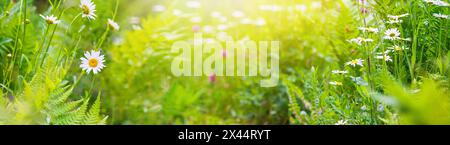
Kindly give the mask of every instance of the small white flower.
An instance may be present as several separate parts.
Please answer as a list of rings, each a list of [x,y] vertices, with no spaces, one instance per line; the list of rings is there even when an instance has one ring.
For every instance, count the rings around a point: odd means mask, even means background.
[[[349,72],[345,70],[344,71],[338,70],[337,70],[333,70],[332,73],[335,74],[346,74]]]
[[[344,84],[342,82],[332,81],[334,82],[329,82],[330,85],[338,86],[342,86]]]
[[[398,29],[396,28],[392,28],[387,30],[386,29],[384,39],[393,40],[401,39],[400,38],[400,33]]]
[[[387,17],[392,20],[399,20],[399,19],[404,17],[409,16],[409,13],[404,13],[406,14],[396,15],[388,15]]]
[[[362,45],[363,42],[367,43],[368,42],[373,42],[374,40],[369,38],[365,38],[360,37],[356,38],[355,38],[348,40],[348,42],[357,44],[358,45]]]
[[[347,125],[347,120],[340,120],[334,125]]]
[[[364,60],[360,59],[354,59],[356,60],[352,60],[346,63],[346,65],[350,65],[354,67],[356,67],[356,65],[363,66],[363,64]]]
[[[394,45],[394,46],[387,48],[394,51],[401,51],[409,49],[410,48],[407,48],[403,46]]]
[[[401,20],[390,20],[385,23],[391,24],[395,24],[404,22]]]
[[[376,28],[368,27],[369,28],[361,27],[358,29],[364,32],[375,33],[375,34],[379,32],[380,31]]]
[[[434,13],[433,16],[437,18],[446,19],[448,19],[448,15],[443,14],[439,13]]]
[[[47,16],[40,15],[46,22],[46,23],[50,25],[53,24],[59,24],[60,22],[60,20],[56,19],[58,18],[53,15]]]
[[[96,5],[90,0],[82,0],[80,1],[81,5],[80,3],[80,7],[82,10],[82,16],[83,18],[87,18],[89,20],[95,20],[96,18],[96,13],[95,15],[96,9]]]
[[[389,55],[385,54],[384,55],[378,56],[376,56],[376,59],[381,59],[387,62],[392,62],[393,61]]]
[[[104,67],[107,67],[104,64],[105,60],[104,59],[104,55],[101,55],[99,51],[96,51],[92,50],[91,52],[87,51],[85,52],[84,57],[81,58],[81,63],[80,67],[89,74],[92,70],[94,74],[96,74],[101,71]]]
[[[108,19],[108,26],[114,30],[116,31],[120,30],[120,27],[117,23],[110,19]]]

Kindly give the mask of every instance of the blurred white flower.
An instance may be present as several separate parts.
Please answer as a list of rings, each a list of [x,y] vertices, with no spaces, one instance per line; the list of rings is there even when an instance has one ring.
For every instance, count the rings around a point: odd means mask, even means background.
[[[220,18],[222,16],[220,12],[215,11],[211,13],[211,17],[216,18]]]
[[[203,27],[203,32],[208,33],[210,33],[214,31],[214,28],[211,26],[208,25]]]
[[[245,18],[240,21],[242,25],[243,24],[249,24],[253,21],[252,20],[248,18]]]
[[[259,18],[255,21],[255,25],[260,26],[262,26],[266,24],[266,22],[264,18]]]
[[[433,16],[437,18],[446,19],[448,19],[448,15],[443,14],[439,13],[433,13]]]
[[[387,62],[392,62],[393,61],[389,55],[387,54],[383,54],[385,55],[376,56],[376,59],[381,59]]]
[[[364,28],[366,27],[362,27],[358,28],[358,29],[364,32],[375,33],[375,34],[379,32],[380,31],[376,28],[370,27]]]
[[[347,125],[347,120],[340,120],[334,125]]]
[[[358,45],[362,45],[363,41],[365,43],[369,42],[373,42],[374,40],[369,38],[365,38],[360,37],[356,38],[355,38],[348,40],[348,42],[357,44]]]
[[[194,16],[196,17],[193,17],[189,20],[193,23],[200,23],[202,20],[202,18],[198,16]]]
[[[104,64],[105,60],[104,59],[104,55],[101,55],[99,51],[96,51],[92,50],[91,52],[87,51],[85,52],[84,57],[81,58],[81,63],[80,67],[89,74],[92,70],[94,74],[96,74],[101,71],[104,67],[107,67]]]
[[[409,13],[404,13],[406,14],[396,15],[389,15],[387,16],[388,18],[393,20],[397,20],[404,17],[409,16]]]
[[[384,39],[393,40],[401,39],[400,38],[400,33],[398,29],[396,28],[392,28],[387,30],[386,29]]]
[[[409,49],[410,48],[407,48],[403,46],[393,45],[395,46],[389,47],[387,48],[393,51],[401,51]]]
[[[295,5],[295,9],[299,11],[303,12],[307,10],[307,6],[305,5]]]
[[[357,85],[366,86],[369,84],[361,77],[358,77],[350,76],[351,80],[357,84]]]
[[[60,22],[60,20],[56,19],[58,18],[53,15],[47,16],[40,15],[46,22],[46,23],[50,25],[53,24],[59,24]]]
[[[424,0],[425,3],[438,6],[449,6],[449,3],[445,2],[446,1],[436,0]]]
[[[120,29],[120,25],[119,27],[118,23],[114,22],[112,19],[108,19],[108,26],[111,28],[115,31],[121,30]]]
[[[82,16],[83,18],[87,18],[89,20],[95,20],[96,18],[96,13],[95,15],[96,9],[96,5],[90,0],[81,0],[80,3],[81,3],[79,7],[82,9]]]
[[[322,3],[320,2],[315,2],[311,3],[311,8],[316,9],[321,8],[322,7]]]
[[[200,8],[201,7],[201,3],[197,1],[188,1],[187,3],[186,1],[186,6],[189,8]]]
[[[228,18],[226,17],[221,17],[218,19],[222,22],[227,22],[228,20]]]
[[[221,24],[217,26],[217,29],[223,31],[229,28],[229,26],[224,24]]]
[[[232,14],[233,17],[240,18],[244,16],[245,14],[241,11],[234,11]]]
[[[356,59],[352,60],[346,63],[346,65],[350,65],[354,67],[356,67],[356,65],[363,66],[363,64],[364,60],[360,59]]]
[[[338,70],[337,70],[333,70],[332,73],[335,74],[346,74],[349,72],[345,70],[344,71]]]
[[[181,16],[183,14],[181,10],[175,9],[174,9],[172,13],[173,15],[177,16]]]
[[[153,11],[156,12],[162,12],[166,10],[166,7],[163,5],[157,5],[153,6]]]
[[[329,82],[330,85],[338,86],[342,86],[344,84],[342,82],[332,81],[334,82]]]

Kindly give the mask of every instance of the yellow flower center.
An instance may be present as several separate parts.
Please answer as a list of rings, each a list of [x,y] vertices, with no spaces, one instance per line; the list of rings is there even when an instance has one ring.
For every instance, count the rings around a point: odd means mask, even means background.
[[[357,64],[359,62],[356,60],[352,60],[351,63],[353,64]]]
[[[87,5],[83,5],[82,8],[82,10],[83,14],[88,15],[90,14],[90,10],[88,6]]]
[[[92,68],[97,67],[98,64],[98,60],[93,58],[94,59],[90,59],[88,63],[90,67],[94,67]]]
[[[389,36],[391,37],[395,37],[396,34],[394,33],[390,33]]]

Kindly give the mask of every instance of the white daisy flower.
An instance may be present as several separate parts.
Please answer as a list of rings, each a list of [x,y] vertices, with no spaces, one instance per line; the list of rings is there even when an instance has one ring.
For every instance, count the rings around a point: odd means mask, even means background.
[[[96,18],[96,13],[95,15],[96,9],[96,5],[90,0],[82,0],[80,1],[81,5],[80,3],[80,7],[82,10],[82,16],[83,18],[87,18],[89,20],[95,20]]]
[[[362,27],[358,28],[358,29],[364,32],[374,33],[375,34],[379,32],[380,31],[376,28],[368,27],[369,28]]]
[[[448,15],[443,14],[439,13],[433,13],[433,16],[437,18],[446,19],[448,19]]]
[[[352,60],[346,63],[346,65],[350,65],[354,67],[356,67],[356,65],[363,66],[363,64],[364,60],[360,59],[354,59],[356,60]]]
[[[381,59],[387,62],[392,62],[393,61],[389,55],[385,54],[384,55],[378,56],[376,56],[376,59]]]
[[[340,120],[334,125],[347,125],[347,120]]]
[[[387,30],[386,29],[384,39],[393,40],[401,39],[400,38],[400,33],[398,29],[396,28],[392,28]]]
[[[80,67],[81,67],[84,72],[85,70],[88,74],[92,71],[95,75],[96,74],[101,71],[104,67],[107,67],[104,64],[105,60],[104,59],[104,55],[101,55],[99,51],[96,51],[92,50],[91,52],[87,51],[85,52],[84,57],[81,58],[81,63]]]
[[[46,23],[50,25],[53,24],[59,24],[60,22],[60,20],[56,19],[58,18],[53,15],[47,16],[40,15],[46,22]]]
[[[342,86],[344,84],[342,82],[332,81],[334,82],[329,82],[330,85],[338,86]]]
[[[388,20],[390,21],[386,21],[386,23],[391,24],[395,24],[404,22],[401,20]]]
[[[120,27],[117,23],[110,19],[108,19],[108,26],[114,30],[114,31],[118,31],[120,28]]]
[[[387,48],[394,51],[401,51],[409,49],[410,48],[407,48],[403,46],[394,45],[394,46]]]
[[[344,71],[338,70],[337,70],[333,70],[332,73],[335,74],[346,74],[349,72],[345,70]]]
[[[387,17],[393,20],[397,20],[404,17],[409,16],[409,13],[404,13],[406,14],[396,15],[388,15]]]
[[[348,42],[357,44],[358,45],[362,45],[363,42],[367,43],[368,42],[373,42],[374,40],[369,38],[365,38],[360,37],[356,38],[355,38],[348,40]]]

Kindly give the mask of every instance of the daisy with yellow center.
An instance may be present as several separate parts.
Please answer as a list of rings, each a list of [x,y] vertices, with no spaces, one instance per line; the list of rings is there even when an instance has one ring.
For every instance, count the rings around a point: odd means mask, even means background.
[[[82,13],[81,13],[83,18],[87,18],[89,20],[95,20],[96,16],[95,11],[96,13],[96,5],[90,0],[81,0],[80,2],[80,4],[81,2],[80,7],[82,11]]]
[[[91,52],[87,51],[85,52],[84,57],[81,58],[81,63],[80,67],[89,74],[91,71],[95,74],[96,74],[101,71],[104,67],[107,67],[104,64],[105,60],[104,59],[104,55],[101,55],[99,51],[96,51],[92,50]]]
[[[376,56],[376,59],[381,59],[387,62],[392,62],[393,61],[389,55],[385,54],[384,55]]]
[[[390,40],[395,40],[400,39],[400,32],[397,28],[394,28],[386,30],[384,38]]]
[[[58,18],[53,15],[48,16],[40,15],[46,22],[46,23],[50,25],[53,24],[59,24],[60,22],[60,20],[56,19]]]
[[[118,31],[120,28],[120,26],[118,25],[119,24],[110,19],[108,19],[108,27],[112,28],[114,31]]]
[[[346,63],[346,65],[350,65],[354,67],[356,67],[356,65],[363,66],[363,64],[364,60],[360,59],[354,59],[356,60],[352,60]]]

